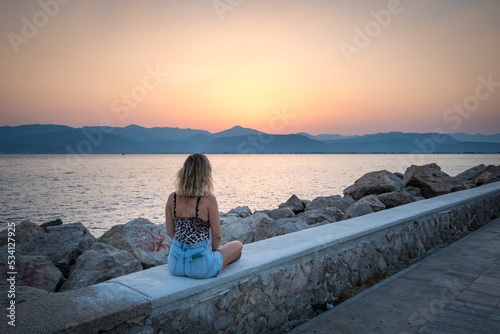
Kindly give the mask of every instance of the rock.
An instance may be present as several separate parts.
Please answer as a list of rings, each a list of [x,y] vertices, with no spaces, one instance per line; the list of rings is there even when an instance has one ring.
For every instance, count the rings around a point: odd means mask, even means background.
[[[309,227],[305,222],[297,218],[282,218],[274,220],[265,213],[260,211],[246,218],[232,217],[225,217],[224,221],[222,221],[222,238],[221,245],[233,240],[239,240],[245,244],[292,232],[298,231]]]
[[[474,178],[474,183],[479,186],[481,185],[499,181],[500,179],[500,166],[499,166],[490,165],[486,167],[486,170],[481,173]]]
[[[489,183],[494,179],[493,174],[488,171],[485,171],[483,172],[475,178],[473,182],[478,186]]]
[[[373,211],[370,206],[370,205],[364,202],[360,202],[358,201],[350,206],[345,213],[342,219],[344,220],[364,215],[368,214],[373,213]]]
[[[41,234],[47,232],[43,228],[36,224],[28,220],[25,220],[15,226],[15,243],[18,244],[24,243],[33,239],[37,237]],[[4,246],[8,244],[8,234],[9,230],[7,229],[0,232],[0,247]]]
[[[223,221],[222,238],[221,244],[223,244],[233,240],[240,240],[244,244],[253,242],[257,231],[262,234],[262,233],[267,234],[266,225],[273,220],[266,214],[262,212],[258,212],[246,218],[229,217]]]
[[[234,214],[242,218],[248,217],[248,216],[252,215],[252,213],[248,206],[239,206],[235,208],[230,210],[227,214]]]
[[[116,225],[102,235],[99,239],[99,241],[128,252],[141,261],[142,266],[145,269],[160,265],[167,263],[167,259],[172,241],[170,237],[166,235],[166,229],[165,225],[155,224],[144,218],[137,218],[125,224]]]
[[[42,228],[46,228],[46,227],[62,225],[63,223],[61,219],[55,219],[57,220],[47,222],[40,225]]]
[[[68,279],[61,288],[60,291],[74,290],[102,282],[114,278],[132,273],[143,269],[140,261],[134,257],[127,251],[120,250],[102,242],[95,242],[93,246],[80,256],[77,260]]]
[[[47,292],[53,292],[58,290],[65,280],[62,273],[52,262],[48,257],[41,255],[25,255],[17,253],[16,251],[15,268],[11,268],[8,261],[7,247],[5,245],[1,250],[1,256],[0,267],[4,268],[6,277],[8,271],[17,272],[16,279],[16,287],[27,287],[41,289]]]
[[[341,220],[344,214],[344,212],[339,209],[335,207],[328,207],[324,209],[317,209],[309,210],[299,214],[297,217],[309,225],[314,225],[319,223],[323,223],[325,221],[332,223]]]
[[[355,203],[356,201],[351,197],[353,196],[348,195],[344,195],[343,200],[345,204],[349,206]]]
[[[295,215],[293,211],[290,208],[286,207],[285,208],[281,208],[272,210],[264,210],[263,212],[269,216],[270,218],[274,219],[289,218],[293,218]]]
[[[416,196],[409,192],[404,189],[401,190],[378,195],[377,198],[384,204],[386,208],[392,208],[397,206],[407,204],[419,200],[423,200],[424,198],[420,196]]]
[[[46,297],[49,293],[47,290],[25,286],[18,286],[16,290],[16,302],[17,304],[28,301],[32,300]]]
[[[28,220],[25,220],[16,226],[16,243],[19,244],[26,242],[27,242],[36,238],[41,234],[46,232],[42,227]]]
[[[486,166],[483,164],[476,166],[469,169],[457,175],[452,178],[454,181],[459,181],[472,180],[478,176],[480,174],[486,170]]]
[[[69,275],[71,267],[75,263],[77,258],[93,245],[95,239],[85,227],[80,223],[70,224],[47,227],[47,233],[40,234],[37,238],[22,244],[18,246],[17,253],[27,255],[43,255],[48,257],[55,266],[59,268],[65,277]]]
[[[386,207],[377,197],[376,195],[368,195],[359,200],[358,203],[364,203],[368,204],[371,208],[373,212],[384,210]]]
[[[263,225],[263,228],[257,230],[254,237],[253,241],[257,241],[277,236],[302,230],[308,227],[306,223],[301,220],[297,218],[284,218],[276,220],[269,221]]]
[[[61,233],[65,231],[74,231],[74,230],[82,232],[82,233],[88,235],[92,235],[89,231],[82,223],[78,222],[79,223],[73,223],[69,224],[59,225],[48,226],[43,229],[49,233]]]
[[[305,206],[302,200],[300,200],[294,193],[286,202],[279,205],[279,208],[289,208],[295,213],[293,214],[298,214],[304,211],[305,210]]]
[[[473,181],[469,180],[458,180],[460,181],[453,180],[452,187],[452,192],[454,192],[469,189],[476,187],[476,185]]]
[[[392,173],[402,180],[404,179],[404,174],[399,172],[394,172],[396,173]]]
[[[405,191],[417,197],[422,197],[422,195],[420,189],[421,188],[416,187],[408,186],[404,188]]]
[[[500,166],[489,165],[487,167],[483,164],[481,164],[465,171],[452,178],[454,182],[453,181],[452,187],[452,191],[456,191],[468,189],[485,184],[493,182],[500,180]]]
[[[343,193],[346,195],[350,195],[354,200],[358,200],[368,195],[373,194],[375,195],[388,192],[397,191],[404,187],[403,181],[393,173],[389,172],[386,169],[365,174],[352,185],[345,189]]]
[[[404,181],[407,186],[412,186],[420,188],[423,198],[429,198],[449,193],[451,193],[453,181],[449,175],[441,171],[441,168],[435,163],[420,166],[413,165],[406,170],[405,174]]]
[[[306,211],[318,209],[323,210],[329,207],[334,207],[344,212],[355,201],[349,196],[343,198],[338,195],[327,197],[319,197],[314,199],[309,203],[308,203],[306,207]]]

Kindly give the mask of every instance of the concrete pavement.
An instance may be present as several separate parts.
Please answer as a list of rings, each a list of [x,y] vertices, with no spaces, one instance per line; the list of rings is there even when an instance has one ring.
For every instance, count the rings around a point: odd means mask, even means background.
[[[331,333],[417,333],[421,334],[442,333],[500,333],[500,218],[408,268],[385,280],[356,296],[289,332],[294,334]]]

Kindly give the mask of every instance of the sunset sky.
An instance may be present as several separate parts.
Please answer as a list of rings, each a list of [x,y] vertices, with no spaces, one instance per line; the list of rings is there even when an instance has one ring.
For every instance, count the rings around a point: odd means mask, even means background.
[[[347,135],[395,131],[494,134],[500,131],[500,0],[407,0],[403,1],[295,0],[143,0],[47,0],[35,1],[18,0],[0,2],[0,126],[30,124],[62,124],[77,127],[105,123],[117,126],[135,124],[147,127],[159,126],[204,129],[215,132],[238,125],[276,133],[307,132],[311,134],[332,133]]]

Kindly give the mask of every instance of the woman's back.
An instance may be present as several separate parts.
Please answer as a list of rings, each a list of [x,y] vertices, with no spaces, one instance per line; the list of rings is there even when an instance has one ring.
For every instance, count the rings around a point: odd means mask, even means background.
[[[195,198],[188,198],[183,196],[178,196],[174,192],[174,211],[175,239],[186,244],[192,244],[208,240],[210,239],[210,222],[199,217],[199,209],[201,201],[201,197]],[[185,204],[181,206],[182,211],[181,215],[177,213],[178,208],[177,203],[178,198],[182,201],[183,197],[186,199]],[[187,205],[193,203],[192,199],[195,200],[194,210],[195,212],[193,216],[192,212],[193,205],[189,206]]]
[[[198,197],[193,197],[181,196],[176,193],[176,217],[196,217],[196,209]],[[208,206],[209,200],[208,196],[200,196],[200,201],[198,207],[198,217],[205,221],[209,221],[209,215]]]

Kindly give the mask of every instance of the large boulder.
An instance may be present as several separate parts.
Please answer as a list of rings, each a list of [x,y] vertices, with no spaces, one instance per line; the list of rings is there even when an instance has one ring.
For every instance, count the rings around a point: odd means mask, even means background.
[[[43,290],[47,292],[54,292],[59,290],[60,286],[64,283],[65,279],[61,271],[54,265],[50,259],[42,255],[24,255],[16,252],[15,265],[11,265],[8,260],[8,255],[9,255],[7,246],[3,246],[0,250],[2,253],[0,256],[0,267],[4,268],[6,277],[8,272],[16,272],[16,287],[28,287]]]
[[[285,208],[281,208],[270,210],[265,210],[261,212],[263,212],[273,219],[292,218],[295,216],[294,212],[289,208],[287,207],[283,207]]]
[[[318,197],[309,202],[306,207],[305,211],[314,210],[323,210],[329,207],[337,208],[344,212],[351,205],[355,202],[351,196],[342,197],[338,195],[334,195],[327,197]]]
[[[404,176],[404,181],[407,186],[412,186],[420,188],[423,198],[429,198],[449,193],[453,190],[453,180],[449,175],[441,171],[441,168],[435,163],[420,166],[413,165],[406,170]]]
[[[490,183],[500,181],[500,166],[489,165],[486,168],[483,172],[476,176],[473,181],[476,185],[480,186],[481,185]]]
[[[373,194],[375,195],[388,192],[397,191],[404,187],[403,181],[396,175],[386,170],[381,170],[368,173],[356,180],[354,184],[345,189],[343,193],[346,195],[350,195],[354,200],[358,200],[368,195]]]
[[[344,211],[342,211],[338,208],[334,207],[328,207],[323,209],[317,209],[309,210],[299,214],[297,217],[309,225],[315,225],[319,223],[322,223],[326,221],[332,223],[341,220],[344,214]]]
[[[264,224],[263,228],[256,231],[253,241],[257,241],[277,236],[302,230],[308,227],[302,220],[295,218],[284,218],[270,221]]]
[[[50,294],[47,290],[25,286],[19,286],[16,290],[16,303],[19,304],[23,302],[25,302],[36,299],[43,298]]]
[[[473,188],[477,186],[476,181],[481,174],[485,172],[488,168],[483,164],[479,165],[471,168],[453,177],[452,178],[453,182],[452,187],[452,192]]]
[[[421,193],[420,188],[416,187],[408,186],[401,190],[404,190],[409,193],[416,197],[421,197],[423,198]]]
[[[149,268],[167,263],[167,259],[172,241],[170,237],[166,235],[166,225],[155,224],[144,218],[137,218],[125,224],[116,225],[102,235],[99,239],[99,241],[110,245],[114,247],[128,252],[140,261],[144,269]]]
[[[56,226],[46,227],[47,233],[42,233],[36,238],[30,241],[20,244],[17,248],[17,254],[28,255],[43,255],[50,259],[55,266],[60,269],[64,276],[68,277],[71,267],[76,261],[78,257],[91,247],[95,241],[95,237],[80,223],[74,223]]]
[[[44,228],[28,220],[26,220],[17,225],[16,226],[16,243],[19,244],[26,242],[27,242],[36,238],[41,234],[46,232]]]
[[[15,292],[15,299],[16,305],[32,300],[47,297],[51,292],[42,289],[25,286],[17,286]],[[0,298],[0,307],[6,307],[10,306],[10,298]],[[0,292],[6,296],[8,295],[8,287],[6,284],[1,290],[0,288]]]
[[[305,206],[302,200],[300,200],[294,193],[286,202],[279,205],[279,208],[289,208],[295,213],[293,214],[298,214],[304,211],[305,210]]]
[[[452,187],[452,192],[454,192],[469,189],[476,187],[477,187],[476,183],[473,182],[475,181],[469,180],[453,180]]]
[[[18,244],[24,243],[28,241],[32,240],[36,238],[41,234],[47,232],[43,228],[29,220],[25,220],[15,225],[15,243]],[[9,228],[1,231],[0,234],[0,247],[8,244],[8,236]]]
[[[480,165],[470,168],[463,172],[458,174],[452,178],[455,181],[459,181],[472,180],[480,174],[486,170],[486,166],[484,164],[480,164]]]
[[[407,204],[416,201],[425,199],[423,197],[414,195],[405,189],[400,189],[402,190],[377,195],[378,200],[385,205],[386,208],[392,208],[401,205]]]
[[[373,211],[370,206],[370,205],[365,202],[359,201],[350,206],[346,211],[342,219],[344,220],[364,215],[368,214],[373,213]]]
[[[230,210],[227,214],[230,215],[236,215],[242,218],[244,218],[250,216],[252,213],[249,207],[247,206],[239,206],[235,208]]]
[[[238,240],[245,244],[255,241],[255,236],[258,230],[260,234],[267,233],[267,224],[273,220],[266,214],[262,212],[256,212],[256,213],[246,218],[232,217],[227,217],[221,221],[222,227],[222,239],[221,244],[223,244],[233,240]]]
[[[301,230],[307,228],[308,226],[305,222],[297,218],[285,218],[273,219],[263,212],[259,211],[254,214],[245,218],[241,218],[234,216],[229,216],[225,217],[221,220],[222,228],[222,236],[221,245],[233,240],[238,240],[245,244],[265,239],[284,234]]]
[[[55,226],[63,225],[63,223],[61,219],[57,219],[52,221],[51,221],[41,224],[40,226],[43,228]]]
[[[369,205],[373,212],[377,212],[385,209],[386,208],[385,204],[384,204],[380,201],[376,195],[369,195],[360,199],[357,203],[365,203]]]
[[[61,287],[60,291],[72,290],[96,284],[114,278],[132,273],[143,269],[140,261],[134,257],[127,251],[120,250],[102,242],[95,242],[93,246],[79,257],[76,262],[67,281]]]

